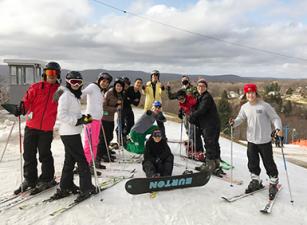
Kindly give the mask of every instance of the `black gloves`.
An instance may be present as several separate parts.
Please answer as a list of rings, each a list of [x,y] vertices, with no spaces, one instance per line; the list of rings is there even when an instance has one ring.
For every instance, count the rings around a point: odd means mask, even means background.
[[[196,115],[195,117],[192,113],[189,118],[189,122],[192,124],[196,124],[197,120]]]
[[[91,123],[93,119],[92,118],[90,114],[84,115],[83,113],[82,117],[77,120],[76,126],[82,125],[85,124]]]
[[[17,117],[21,115],[25,115],[26,114],[25,110],[24,103],[22,100],[19,105],[20,106],[16,105],[16,112],[13,114]]]
[[[184,114],[184,113],[182,109],[179,109],[178,115],[178,119],[179,117],[182,121]]]

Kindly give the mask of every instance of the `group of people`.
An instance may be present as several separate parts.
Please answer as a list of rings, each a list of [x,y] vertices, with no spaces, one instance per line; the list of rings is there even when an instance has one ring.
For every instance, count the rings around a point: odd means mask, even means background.
[[[56,185],[53,156],[51,150],[51,144],[53,137],[53,130],[56,119],[60,122],[59,133],[65,149],[65,158],[60,183],[53,198],[57,199],[78,193],[76,201],[80,201],[99,191],[92,183],[91,174],[95,174],[95,168],[106,169],[102,162],[112,162],[116,159],[115,152],[109,148],[115,129],[117,134],[117,142],[127,151],[138,154],[144,154],[143,169],[147,177],[171,176],[173,171],[174,157],[168,144],[164,124],[166,119],[162,112],[162,95],[165,90],[170,100],[177,99],[179,107],[178,117],[182,120],[188,136],[187,155],[204,162],[199,168],[200,171],[209,170],[212,174],[221,172],[220,165],[221,155],[219,142],[220,128],[220,119],[214,99],[208,91],[208,82],[204,79],[199,79],[195,88],[191,83],[188,76],[183,76],[181,80],[182,88],[172,93],[170,85],[165,86],[159,81],[160,75],[159,71],[155,70],[150,74],[150,79],[144,86],[141,78],[136,79],[133,86],[128,77],[114,79],[113,87],[109,87],[113,79],[109,73],[103,72],[99,74],[97,80],[82,89],[84,83],[82,73],[75,71],[71,71],[66,74],[65,85],[60,87],[61,67],[57,62],[49,62],[43,70],[42,81],[32,84],[16,109],[16,116],[26,115],[26,124],[24,138],[24,180],[14,194],[18,194],[28,189],[38,192]],[[270,123],[274,124],[277,135],[281,136],[282,127],[280,119],[272,107],[260,99],[255,84],[246,84],[244,88],[244,97],[248,100],[241,108],[237,118],[229,120],[229,124],[234,127],[238,126],[247,119],[248,161],[248,166],[252,179],[246,191],[250,192],[262,188],[260,178],[259,155],[261,156],[270,179],[270,196],[276,194],[278,179],[278,171],[274,162],[270,137],[271,129]],[[134,124],[134,115],[131,105],[138,106],[141,98],[141,91],[145,96],[144,113]],[[78,174],[80,178],[79,187],[74,184],[73,177],[76,162]],[[82,115],[80,99],[85,97],[87,101],[86,110]],[[36,153],[39,152],[39,159],[41,163],[41,174],[38,178]],[[82,127],[84,131],[84,139],[82,143],[81,135]],[[115,113],[117,113],[117,128],[115,128]],[[146,135],[150,136],[146,142]]]

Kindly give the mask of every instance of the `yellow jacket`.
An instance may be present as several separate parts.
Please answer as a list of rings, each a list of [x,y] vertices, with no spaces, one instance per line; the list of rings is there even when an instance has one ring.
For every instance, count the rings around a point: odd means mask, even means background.
[[[163,92],[161,88],[161,83],[159,81],[156,83],[156,87],[155,96],[154,98],[152,83],[151,85],[151,81],[148,81],[146,84],[144,92],[145,96],[145,100],[144,109],[145,111],[150,110],[152,109],[152,105],[154,101],[160,101],[162,104],[162,94]]]

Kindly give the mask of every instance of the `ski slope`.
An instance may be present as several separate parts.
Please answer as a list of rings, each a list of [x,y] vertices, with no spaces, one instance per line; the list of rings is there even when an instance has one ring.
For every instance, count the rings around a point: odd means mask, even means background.
[[[284,187],[278,196],[271,215],[264,215],[259,212],[266,204],[269,191],[264,191],[232,203],[228,203],[221,199],[221,196],[229,196],[240,193],[244,190],[250,181],[247,166],[246,147],[233,143],[233,157],[235,169],[233,171],[233,177],[244,181],[243,185],[230,187],[229,183],[212,177],[208,184],[201,187],[162,192],[158,193],[156,198],[152,199],[149,194],[137,195],[133,196],[127,193],[124,188],[124,181],[80,204],[74,208],[56,217],[48,215],[60,207],[66,205],[73,200],[75,196],[51,203],[37,206],[29,209],[20,210],[17,206],[0,213],[0,225],[16,224],[63,225],[83,225],[87,224],[96,225],[105,224],[124,225],[160,225],[164,224],[183,225],[220,225],[230,224],[237,225],[287,225],[291,224],[300,225],[307,225],[307,170],[291,163],[287,163],[294,204],[290,204],[290,198],[282,156],[275,153],[275,158],[280,174],[280,182]],[[20,172],[18,126],[16,126],[6,152],[0,164],[0,195],[13,191],[20,183]],[[128,175],[128,172],[118,170],[136,169],[135,177],[144,177],[141,164],[122,164],[114,163],[110,164],[106,163],[107,169],[99,180],[105,180],[107,175]],[[14,117],[7,115],[4,111],[0,111],[0,149],[2,153]],[[52,146],[57,175],[60,175],[64,159],[64,153],[63,144],[56,134]],[[178,140],[180,135],[180,124],[169,121],[165,124],[168,138]],[[173,174],[181,174],[187,165],[190,169],[196,165],[175,156],[175,165]],[[220,142],[223,159],[230,162],[230,141],[221,137]],[[54,193],[55,189],[25,202],[29,205],[47,198]],[[170,144],[172,151],[178,155],[180,151],[180,144]],[[263,168],[261,175],[264,183],[268,183],[267,177]],[[138,118],[143,111],[134,109]],[[291,150],[286,144],[285,148],[289,153]],[[128,153],[124,152],[124,157],[128,157]],[[123,157],[122,153],[118,153],[119,157]],[[79,180],[76,175],[75,183]]]

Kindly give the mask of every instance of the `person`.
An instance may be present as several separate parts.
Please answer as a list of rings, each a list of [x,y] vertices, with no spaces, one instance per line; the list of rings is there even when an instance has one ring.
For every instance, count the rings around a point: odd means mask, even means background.
[[[270,199],[274,198],[278,190],[277,188],[278,180],[278,171],[274,161],[271,140],[271,123],[273,123],[276,132],[278,136],[282,136],[282,124],[280,118],[272,107],[261,99],[257,91],[257,86],[253,83],[244,85],[244,95],[243,97],[247,99],[247,102],[241,106],[239,113],[235,119],[230,118],[229,122],[231,126],[236,127],[240,125],[243,121],[247,121],[247,139],[248,143],[247,147],[248,167],[251,174],[251,180],[245,192],[249,193],[259,189],[263,188],[259,175],[261,171],[259,164],[260,163],[259,154],[262,159],[265,168],[270,180],[269,193]]]
[[[135,122],[134,119],[134,114],[131,105],[138,106],[140,102],[141,96],[140,89],[141,91],[142,83],[142,79],[138,77],[135,81],[133,86],[130,86],[125,90],[124,95],[124,103],[122,112],[123,130],[123,140],[125,143],[127,139],[126,137],[129,133]]]
[[[196,105],[197,103],[197,99],[192,95],[187,95],[185,90],[181,89],[176,93],[177,101],[178,99],[179,109],[178,116],[183,122],[184,126],[186,130],[186,134],[188,135],[189,139],[188,143],[186,143],[187,153],[188,157],[192,158],[199,161],[204,161],[204,149],[203,149],[201,137],[199,129],[194,125],[189,123],[188,119],[192,111]]]
[[[162,139],[162,135],[161,130],[157,129],[153,131],[153,132],[149,139],[146,143],[144,155],[144,159],[142,163],[143,170],[148,178],[150,177],[171,176],[172,174],[173,169],[174,157],[165,139]]]
[[[196,97],[198,96],[198,92],[196,87],[191,84],[190,79],[187,75],[183,75],[181,79],[181,82],[182,86],[180,90],[186,91],[185,92],[186,94],[192,96]],[[177,98],[177,92],[174,92],[174,94],[171,90],[171,87],[168,82],[166,89],[169,100],[173,100]]]
[[[43,70],[42,81],[32,84],[27,91],[22,100],[17,115],[26,114],[26,124],[23,143],[24,149],[23,157],[24,161],[23,170],[24,180],[18,189],[13,192],[17,194],[33,187],[32,194],[42,191],[56,184],[54,177],[55,170],[54,169],[54,161],[51,150],[51,143],[53,139],[53,129],[55,124],[57,113],[57,102],[53,101],[53,96],[60,85],[59,83],[61,71],[60,65],[56,62],[48,62]],[[39,154],[39,160],[41,163],[41,174],[38,178],[37,163],[37,157],[36,159],[37,151]]]
[[[127,151],[132,152],[138,154],[142,154],[144,153],[144,149],[145,139],[148,134],[152,134],[153,131],[158,128],[156,125],[153,125],[155,121],[162,123],[166,121],[166,119],[162,113],[161,110],[161,103],[157,101],[156,100],[153,104],[153,105],[151,110],[147,110],[137,121],[135,125],[132,128],[129,134],[130,138],[131,139],[128,139],[126,144],[124,147]]]
[[[99,136],[101,128],[101,121],[103,113],[103,105],[104,93],[107,89],[112,81],[112,76],[108,73],[103,72],[99,73],[97,81],[90,84],[84,89],[82,91],[82,97],[86,96],[87,100],[86,114],[90,114],[92,117],[92,122],[86,125],[85,124],[86,129],[84,129],[84,150],[85,156],[91,168],[91,174],[93,171],[93,164],[90,152],[90,145],[91,143],[93,152],[94,156],[94,159],[96,159],[97,152],[97,148],[99,141]],[[101,169],[105,169],[106,167],[96,160],[94,161],[96,168]],[[89,142],[86,128],[90,135],[91,140]]]
[[[144,110],[146,111],[151,109],[152,105],[155,101],[162,103],[162,94],[165,89],[164,85],[159,81],[160,76],[160,72],[157,70],[153,70],[151,73],[150,81],[147,82],[142,88],[144,92],[145,96]],[[164,123],[157,121],[158,126],[162,133],[162,137],[165,139],[166,139],[165,128]]]
[[[189,121],[191,124],[195,124],[200,130],[205,145],[204,146],[206,150],[206,158],[204,163],[200,166],[199,170],[208,170],[212,173],[219,176],[224,173],[220,167],[220,147],[219,143],[220,127],[220,121],[216,105],[212,96],[207,90],[208,86],[206,79],[199,79],[197,82],[197,88],[199,95],[197,99],[197,104],[194,111],[190,114]]]
[[[62,95],[60,96],[58,104],[58,121],[60,122],[59,133],[65,149],[65,158],[59,187],[56,192],[51,198],[56,199],[62,198],[67,196],[71,193],[78,193],[79,187],[76,186],[73,181],[73,171],[76,162],[78,164],[79,176],[80,192],[78,196],[75,200],[76,202],[81,201],[96,193],[96,189],[92,183],[89,165],[86,159],[84,152],[80,134],[82,129],[82,125],[92,122],[92,118],[90,114],[84,115],[81,114],[81,105],[80,100],[82,93],[81,89],[83,85],[83,79],[81,73],[76,71],[69,71],[66,76],[66,86]]]
[[[105,95],[103,103],[103,110],[102,124],[101,122],[102,128],[100,134],[98,147],[97,158],[98,161],[102,160],[106,162],[113,162],[116,157],[111,154],[116,152],[112,151],[109,151],[109,147],[108,147],[110,143],[113,138],[114,125],[114,115],[117,111],[120,115],[123,105],[123,100],[124,82],[121,78],[117,78],[114,82],[114,87],[108,90]]]

